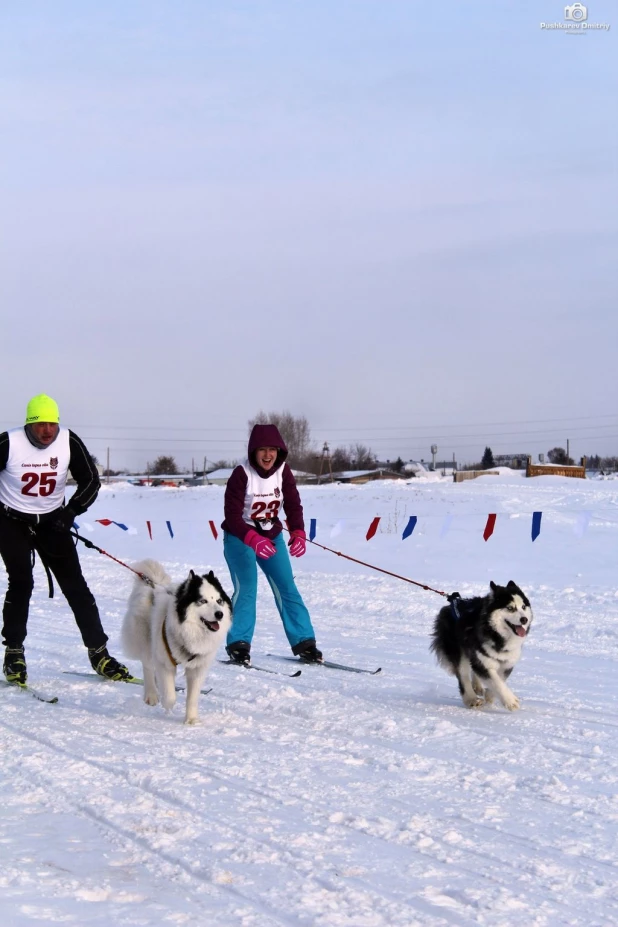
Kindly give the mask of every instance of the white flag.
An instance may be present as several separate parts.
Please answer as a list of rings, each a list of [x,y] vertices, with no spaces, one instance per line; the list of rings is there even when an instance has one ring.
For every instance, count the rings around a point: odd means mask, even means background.
[[[585,511],[580,513],[574,526],[574,532],[577,537],[581,538],[586,533],[592,513],[588,511]]]

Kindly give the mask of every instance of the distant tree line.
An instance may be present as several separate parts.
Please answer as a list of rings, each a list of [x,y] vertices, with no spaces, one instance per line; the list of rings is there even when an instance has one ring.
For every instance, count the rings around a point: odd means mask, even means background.
[[[482,458],[480,462],[462,465],[462,469],[469,470],[487,470],[501,464],[507,455],[495,458],[490,447],[486,447]],[[613,456],[603,457],[596,455],[588,455],[586,459],[586,468],[593,470],[618,470],[618,457]],[[568,455],[565,449],[561,447],[555,447],[546,452],[549,463],[556,465],[571,466],[575,464],[574,459]],[[517,458],[521,455],[512,455]]]
[[[261,409],[248,423],[249,434],[255,424],[274,424],[278,429],[288,449],[288,463],[293,469],[315,474],[329,472],[328,459],[323,455],[323,450],[312,441],[309,423],[305,416],[295,416],[288,411],[266,413]],[[332,472],[351,470],[372,470],[378,467],[379,461],[372,449],[360,443],[353,443],[346,447],[339,446],[329,450]],[[147,471],[153,475],[175,475],[180,472],[173,455],[161,455],[147,465]],[[510,460],[509,454],[495,457],[490,447],[486,445],[481,461],[461,466],[466,470],[487,470],[503,464],[504,460]],[[601,470],[618,470],[618,456],[589,455],[586,459],[588,469]],[[547,460],[554,465],[573,465],[574,461],[562,447],[555,447],[547,452]],[[232,467],[237,462],[221,459],[210,465],[209,470]],[[405,465],[400,455],[388,468],[400,473]],[[520,460],[523,455],[519,454],[512,457]]]
[[[249,434],[255,424],[274,424],[278,429],[288,449],[288,464],[293,469],[315,474],[319,474],[323,453],[312,441],[309,423],[305,416],[295,416],[288,411],[267,413],[261,410],[248,423]],[[357,442],[346,447],[337,447],[330,450],[330,461],[333,472],[348,470],[367,470],[376,469],[378,465],[377,457],[371,449]],[[329,473],[328,461],[324,459],[322,466],[322,473]]]
[[[591,455],[586,457],[586,465],[588,469],[595,470],[609,470],[611,471],[618,470],[618,456],[612,456],[602,457],[598,455]]]

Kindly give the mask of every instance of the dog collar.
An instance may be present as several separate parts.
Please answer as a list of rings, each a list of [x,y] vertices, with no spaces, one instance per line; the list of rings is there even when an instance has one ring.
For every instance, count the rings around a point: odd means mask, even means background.
[[[162,625],[162,637],[165,648],[170,660],[175,667],[180,665],[173,655],[170,647],[166,632],[165,619]],[[193,654],[191,655],[187,655],[185,662],[189,662],[193,660],[198,654]]]
[[[168,640],[166,632],[165,619],[162,625],[162,637],[165,648],[170,660],[175,667],[179,665],[178,661],[174,657],[171,651]]]

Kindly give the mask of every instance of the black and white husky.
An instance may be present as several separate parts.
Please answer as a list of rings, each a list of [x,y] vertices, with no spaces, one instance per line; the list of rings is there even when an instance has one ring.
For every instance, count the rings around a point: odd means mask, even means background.
[[[198,722],[198,702],[200,690],[211,664],[231,625],[232,608],[230,600],[212,571],[205,575],[198,575],[193,570],[182,583],[173,583],[161,564],[153,560],[143,560],[132,567],[151,581],[152,587],[138,576],[131,593],[122,627],[122,641],[124,653],[130,658],[142,660],[144,687],[143,699],[148,705],[156,705],[160,699],[165,710],[172,710],[176,701],[175,680],[177,665],[184,668],[187,690],[185,723],[192,724]]]
[[[457,678],[463,702],[468,707],[473,708],[492,703],[496,695],[508,710],[519,709],[519,700],[505,683],[521,656],[522,646],[531,626],[533,615],[529,600],[512,580],[504,587],[491,582],[488,596],[468,599],[457,598],[453,604],[443,607],[435,619],[431,647],[442,667]]]

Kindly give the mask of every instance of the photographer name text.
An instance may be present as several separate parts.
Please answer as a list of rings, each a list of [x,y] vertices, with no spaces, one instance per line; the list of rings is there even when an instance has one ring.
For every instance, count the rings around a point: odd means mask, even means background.
[[[565,22],[541,22],[539,28],[549,30],[558,30],[572,32],[584,32],[593,30],[610,31],[610,23]]]

